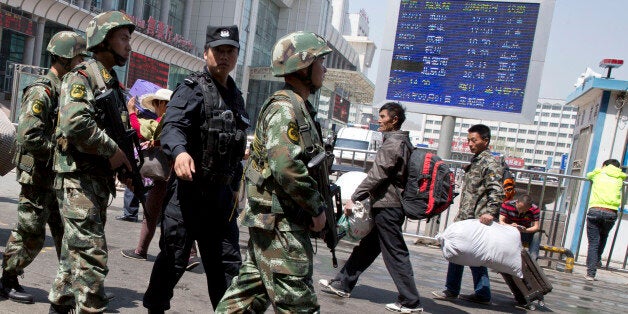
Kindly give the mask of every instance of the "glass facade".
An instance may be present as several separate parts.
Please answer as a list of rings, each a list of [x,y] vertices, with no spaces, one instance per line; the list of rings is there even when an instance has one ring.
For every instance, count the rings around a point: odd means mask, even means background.
[[[270,66],[271,60],[272,49],[277,39],[277,33],[279,13],[279,7],[269,0],[260,0],[259,3],[257,22],[257,27],[255,31],[254,50],[251,65],[253,67],[257,67],[261,66],[266,67]]]
[[[22,62],[24,51],[26,36],[16,32],[5,29],[2,32],[2,39],[0,42],[0,73],[4,73],[0,77],[2,77],[2,82],[0,82],[0,89],[6,92],[10,92],[12,87],[12,73],[6,73],[12,71],[8,64],[17,63],[21,64]]]
[[[259,80],[250,80],[249,84],[246,109],[248,114],[251,121],[251,125],[253,126],[256,124],[259,113],[259,111],[267,97],[273,92],[280,89],[284,86],[284,82],[265,81]],[[249,134],[254,132],[254,126],[248,129]]]
[[[271,56],[273,47],[277,39],[277,28],[280,8],[270,0],[259,0],[257,23],[255,34],[253,53],[251,63],[251,67],[269,67],[271,63]],[[256,80],[250,80],[249,83],[246,109],[251,119],[252,125],[255,125],[259,111],[265,100],[271,93],[283,87],[284,82],[279,82]],[[254,131],[251,127],[248,132]]]
[[[243,75],[245,68],[245,58],[247,43],[248,36],[250,32],[250,27],[252,0],[245,0],[243,4],[243,11],[241,24],[241,28],[239,29],[240,37],[240,47],[235,76],[236,85],[240,86],[242,85]]]
[[[151,16],[155,19],[159,19],[159,18],[161,14],[161,1],[155,0],[144,0],[144,4],[143,17],[141,17],[145,20],[148,20]]]
[[[173,27],[173,32],[179,34],[183,34],[183,24],[184,10],[185,6],[183,0],[171,0],[170,4],[169,17],[167,23]]]
[[[193,72],[189,70],[178,66],[173,64],[170,64],[168,79],[168,89],[173,90],[175,89],[177,85],[183,81],[186,76],[192,73]]]

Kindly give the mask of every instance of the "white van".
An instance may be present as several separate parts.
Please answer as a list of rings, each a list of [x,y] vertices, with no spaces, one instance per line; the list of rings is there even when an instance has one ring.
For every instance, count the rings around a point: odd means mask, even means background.
[[[382,136],[381,132],[371,130],[366,128],[352,127],[343,127],[337,132],[334,154],[336,158],[336,164],[346,164],[361,167],[368,169],[374,160],[376,151],[382,146]],[[356,150],[365,151],[369,151],[372,153],[360,152],[356,152]]]

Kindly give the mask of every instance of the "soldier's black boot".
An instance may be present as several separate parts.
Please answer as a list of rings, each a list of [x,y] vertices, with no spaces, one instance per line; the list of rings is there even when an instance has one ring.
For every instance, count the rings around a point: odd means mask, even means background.
[[[33,303],[33,295],[26,293],[22,286],[18,283],[17,275],[7,275],[5,272],[0,280],[0,295],[13,301],[23,303]]]
[[[74,313],[74,309],[73,306],[67,305],[60,305],[51,303],[50,308],[48,313],[51,314],[67,314]]]

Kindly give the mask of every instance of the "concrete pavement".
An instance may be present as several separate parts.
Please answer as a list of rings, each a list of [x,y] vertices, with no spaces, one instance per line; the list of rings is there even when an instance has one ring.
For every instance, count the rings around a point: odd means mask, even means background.
[[[107,289],[117,296],[111,301],[107,313],[146,313],[141,304],[142,296],[146,288],[154,260],[158,252],[158,230],[150,247],[148,261],[137,261],[123,258],[119,250],[136,247],[141,224],[114,220],[115,215],[120,215],[122,204],[122,192],[109,206],[106,230],[109,252],[109,273],[105,282]],[[628,302],[625,298],[625,291],[628,286],[628,275],[624,272],[599,270],[598,281],[590,282],[583,279],[584,267],[577,266],[572,275],[548,269],[544,270],[554,286],[554,291],[546,296],[546,308],[536,309],[541,312],[574,313],[628,313]],[[411,259],[417,284],[425,311],[431,313],[483,313],[526,312],[513,306],[513,299],[499,274],[490,272],[493,295],[492,305],[486,306],[458,300],[452,302],[432,300],[430,291],[443,289],[446,274],[447,264],[438,248],[413,245],[413,239],[407,238],[411,253]],[[349,299],[342,299],[321,292],[317,282],[320,278],[331,278],[337,270],[332,268],[330,255],[324,243],[317,241],[318,251],[315,257],[315,281],[322,313],[385,313],[384,304],[395,301],[397,292],[380,257],[362,276]],[[47,236],[45,249],[25,271],[25,276],[19,280],[26,290],[35,296],[35,304],[27,305],[0,299],[0,313],[47,313],[48,308],[47,295],[55,275],[57,262],[51,237]],[[175,289],[171,313],[212,313],[202,266],[198,266],[194,271],[185,274]],[[0,250],[3,250],[16,217],[17,198],[20,186],[15,181],[15,172],[0,178]],[[340,267],[348,257],[353,244],[342,241],[337,251]],[[472,281],[470,272],[467,268],[463,282],[463,293],[472,292]],[[248,237],[247,230],[241,230],[241,246],[245,248]]]

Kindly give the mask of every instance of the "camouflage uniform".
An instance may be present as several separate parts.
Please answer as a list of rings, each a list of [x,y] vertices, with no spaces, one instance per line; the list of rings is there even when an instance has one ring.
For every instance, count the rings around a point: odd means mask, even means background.
[[[324,210],[324,202],[319,192],[315,179],[310,176],[306,166],[308,159],[304,151],[302,136],[310,136],[317,152],[323,151],[321,139],[314,121],[316,111],[307,100],[303,100],[288,88],[278,91],[267,100],[261,110],[257,123],[247,172],[252,169],[266,179],[260,188],[247,174],[248,203],[242,219],[242,225],[249,227],[249,236],[247,258],[217,308],[215,313],[237,313],[249,310],[262,313],[270,302],[277,313],[304,313],[319,312],[319,307],[312,282],[313,268],[313,253],[308,226],[312,216],[316,216]],[[281,76],[309,66],[316,57],[330,52],[324,40],[317,35],[312,34],[299,37],[302,32],[286,36],[277,43],[273,55],[273,71],[276,76]],[[293,52],[304,49],[303,45],[313,47],[303,60],[290,64],[295,58],[279,64],[280,58],[285,57],[284,51]],[[295,113],[296,109],[301,111],[311,131],[300,134]]]
[[[108,272],[107,262],[108,254],[104,230],[106,219],[106,211],[111,195],[115,196],[115,172],[111,170],[108,159],[116,153],[118,146],[106,133],[98,112],[94,104],[95,96],[103,89],[98,83],[101,79],[107,89],[112,89],[120,95],[123,89],[113,70],[107,70],[99,61],[91,60],[82,63],[64,77],[61,88],[59,107],[58,123],[55,133],[57,141],[54,157],[54,169],[57,173],[54,184],[65,229],[62,243],[61,260],[48,298],[53,305],[76,306],[78,313],[105,311],[108,301],[104,292],[104,279]],[[113,11],[117,15],[106,12],[95,17],[87,28],[87,42],[88,50],[105,38],[106,32],[117,26],[132,25],[126,16],[121,17],[121,13]],[[100,29],[102,34],[98,34],[98,28],[108,24],[108,29]],[[122,115],[128,123],[128,114],[125,110]],[[118,108],[125,108],[125,104],[120,103]]]
[[[494,217],[498,216],[500,207],[504,199],[502,174],[504,168],[497,158],[491,155],[490,151],[486,149],[472,159],[471,164],[467,167],[463,183],[459,211],[455,219],[457,221],[478,218],[484,214],[490,214]]]
[[[54,241],[57,257],[60,255],[63,232],[63,225],[60,217],[58,203],[52,186],[54,177],[52,167],[52,160],[54,145],[52,140],[57,115],[59,91],[61,86],[61,80],[53,71],[49,71],[47,75],[38,79],[26,88],[23,95],[17,131],[17,141],[20,149],[16,155],[17,173],[17,180],[21,185],[18,208],[17,223],[8,240],[3,257],[3,279],[23,274],[25,269],[34,259],[43,247],[45,239],[45,226],[47,221]],[[79,35],[73,32],[63,31],[54,35],[47,46],[47,51],[58,57],[67,59],[68,65],[74,57],[85,54],[86,41]]]

